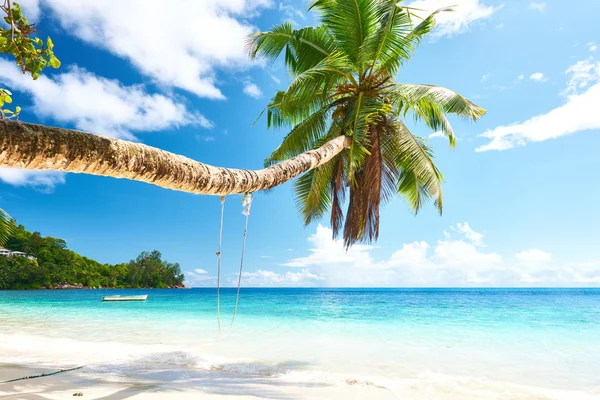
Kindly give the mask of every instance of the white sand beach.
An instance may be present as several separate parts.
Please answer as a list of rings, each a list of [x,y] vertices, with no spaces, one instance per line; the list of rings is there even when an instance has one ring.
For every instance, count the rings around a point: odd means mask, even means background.
[[[128,399],[144,400],[167,399],[241,399],[296,399],[300,398],[321,399],[394,399],[398,397],[388,390],[367,385],[349,385],[345,388],[337,386],[307,382],[285,382],[272,378],[258,378],[233,374],[202,373],[187,377],[174,375],[167,369],[154,372],[144,382],[129,380],[126,375],[115,379],[103,379],[91,374],[85,368],[74,372],[68,372],[51,376],[21,381],[0,385],[0,400],[30,400],[78,398],[72,395],[82,393],[81,399],[123,400]],[[0,365],[0,382],[20,376],[28,376],[54,372],[48,369],[11,365]]]

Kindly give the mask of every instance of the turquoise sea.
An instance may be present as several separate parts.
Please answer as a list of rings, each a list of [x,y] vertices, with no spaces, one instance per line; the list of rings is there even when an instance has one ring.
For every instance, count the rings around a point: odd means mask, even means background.
[[[600,289],[260,289],[242,288],[236,323],[229,332],[235,289],[222,289],[221,314],[222,338],[217,330],[216,289],[12,291],[0,291],[0,363],[45,365],[52,368],[85,365],[88,371],[104,376],[147,378],[149,370],[169,371],[169,380],[186,378],[198,373],[218,377],[226,374],[261,379],[329,385],[376,385],[400,398],[564,399],[600,399]],[[104,294],[149,294],[147,302],[101,303]]]

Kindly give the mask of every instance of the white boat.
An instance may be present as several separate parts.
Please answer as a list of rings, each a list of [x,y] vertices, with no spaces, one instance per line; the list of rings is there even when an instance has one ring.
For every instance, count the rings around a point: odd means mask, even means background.
[[[148,295],[136,295],[126,296],[115,295],[111,296],[104,296],[101,301],[146,301]]]

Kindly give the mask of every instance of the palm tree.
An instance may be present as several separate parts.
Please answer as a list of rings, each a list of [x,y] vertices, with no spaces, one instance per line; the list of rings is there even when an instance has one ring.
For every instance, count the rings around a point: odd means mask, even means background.
[[[407,199],[415,214],[428,199],[433,199],[438,210],[442,212],[442,174],[433,162],[432,150],[424,139],[414,135],[401,120],[409,114],[435,131],[442,131],[449,139],[452,148],[456,138],[446,115],[451,114],[470,120],[478,120],[486,111],[450,89],[432,85],[397,83],[396,78],[401,67],[411,56],[423,38],[435,27],[435,14],[449,10],[442,8],[422,20],[415,16],[413,9],[400,5],[397,0],[315,0],[309,8],[319,12],[321,25],[296,29],[289,23],[283,23],[266,32],[253,33],[248,42],[250,57],[274,61],[282,55],[291,76],[291,83],[286,91],[277,92],[267,108],[267,123],[270,128],[290,127],[291,131],[265,162],[267,166],[296,156],[340,136],[350,138],[349,146],[327,163],[311,170],[295,182],[297,205],[307,224],[323,216],[329,210],[334,237],[338,236],[343,227],[343,237],[347,247],[358,241],[372,241],[378,238],[380,206],[398,194]],[[346,215],[341,209],[347,197]]]
[[[380,206],[398,193],[407,199],[415,212],[431,197],[442,212],[442,175],[433,162],[431,149],[424,140],[412,134],[401,120],[410,113],[433,129],[444,132],[454,147],[454,134],[446,115],[453,114],[472,120],[478,119],[486,111],[446,88],[429,85],[399,84],[394,79],[400,67],[411,55],[423,37],[433,29],[435,13],[415,24],[412,10],[389,0],[319,0],[310,7],[320,11],[322,25],[295,30],[288,24],[282,24],[267,32],[255,33],[249,40],[251,56],[274,60],[282,54],[294,80],[286,91],[277,93],[267,109],[268,125],[272,127],[291,126],[291,131],[266,161],[267,167],[257,171],[214,167],[152,147],[79,131],[0,120],[0,167],[74,172],[137,180],[176,190],[200,194],[227,195],[237,193],[249,193],[274,187],[305,173],[296,183],[298,205],[308,224],[331,208],[331,221],[336,237],[344,224],[343,236],[347,245],[362,240],[370,241],[378,237]],[[341,208],[347,196],[349,200],[345,218]]]

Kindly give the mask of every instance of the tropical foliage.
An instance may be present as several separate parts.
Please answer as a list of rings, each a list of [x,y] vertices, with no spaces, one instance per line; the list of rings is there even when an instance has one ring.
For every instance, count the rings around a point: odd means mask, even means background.
[[[0,53],[5,54],[12,55],[22,72],[30,74],[34,80],[38,78],[45,67],[50,66],[54,68],[59,68],[61,64],[59,60],[55,55],[53,50],[54,46],[50,37],[47,37],[45,42],[40,38],[32,35],[36,34],[35,24],[30,24],[28,20],[23,14],[19,4],[9,0],[5,0],[0,6],[0,10],[5,14],[4,20],[7,26],[0,26]],[[0,115],[2,119],[13,118],[17,118],[20,111],[20,107],[16,107],[15,111],[1,108],[6,104],[12,103],[11,93],[8,89],[0,88]]]
[[[30,36],[36,32],[34,24],[30,24],[28,20],[23,14],[18,3],[13,3],[9,0],[4,0],[0,10],[6,14],[4,20],[7,26],[0,26],[0,53],[12,55],[23,73],[29,73],[34,80],[38,78],[45,67],[49,65],[55,68],[60,67],[60,62],[54,54],[52,39],[48,37],[45,45],[41,38]],[[8,89],[0,88],[0,119],[17,119],[21,111],[19,105],[13,110],[3,108],[7,104],[12,103],[12,94]],[[4,243],[11,231],[10,217],[4,210],[0,209],[0,246]]]
[[[112,288],[127,288],[150,287],[160,288],[181,286],[185,278],[178,264],[163,260],[159,251],[143,252],[133,261],[113,265],[103,264],[78,254],[68,249],[65,240],[49,237],[44,237],[38,232],[29,232],[21,225],[15,227],[13,234],[9,236],[6,247],[14,251],[21,251],[37,258],[32,260],[21,256],[0,257],[0,289],[22,289],[48,287],[54,287],[65,284]]]
[[[277,92],[266,109],[268,126],[272,128],[290,127],[291,131],[264,164],[271,165],[322,145],[326,141],[341,135],[351,137],[351,145],[330,162],[306,173],[295,182],[297,204],[306,224],[323,216],[329,209],[334,238],[341,232],[347,246],[359,241],[370,241],[378,238],[380,206],[398,194],[407,199],[413,211],[418,212],[427,200],[433,199],[438,210],[442,212],[442,174],[434,163],[432,150],[425,139],[414,135],[402,121],[409,115],[425,124],[434,131],[441,131],[449,138],[450,146],[455,146],[455,135],[447,116],[451,114],[469,120],[478,120],[486,111],[450,89],[432,85],[398,83],[397,77],[401,67],[410,58],[421,41],[435,27],[435,14],[449,10],[441,9],[423,19],[418,18],[412,9],[404,6],[396,0],[317,0],[309,7],[318,12],[321,22],[319,26],[294,29],[291,23],[283,23],[266,32],[255,33],[249,38],[248,49],[251,57],[274,61],[282,56],[291,76],[291,83],[287,90]],[[346,213],[341,209],[347,203]]]

